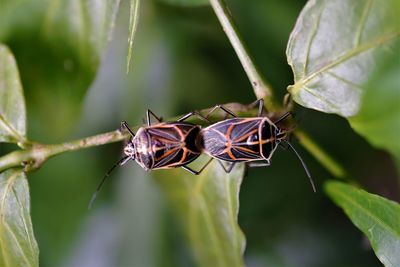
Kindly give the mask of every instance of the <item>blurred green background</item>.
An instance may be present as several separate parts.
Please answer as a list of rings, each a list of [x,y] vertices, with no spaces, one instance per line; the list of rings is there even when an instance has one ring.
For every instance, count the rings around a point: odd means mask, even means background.
[[[101,53],[102,47],[92,47],[86,43],[79,46],[78,54],[73,49],[78,40],[70,39],[61,23],[71,10],[53,11],[61,7],[46,1],[18,1],[0,4],[0,41],[8,45],[15,54],[25,92],[28,115],[28,137],[32,140],[47,143],[60,142],[116,129],[123,119],[134,125],[141,124],[147,108],[165,118],[212,106],[218,103],[236,102],[247,103],[254,101],[254,94],[241,65],[210,7],[180,7],[160,1],[142,1],[140,23],[134,42],[133,58],[130,73],[126,75],[126,62],[129,15],[129,2],[123,1],[119,10],[111,40],[105,50],[98,69],[93,67],[100,59],[91,53],[96,49]],[[92,210],[87,211],[87,204],[97,184],[107,170],[120,158],[122,143],[62,155],[52,159],[39,170],[29,175],[34,231],[39,244],[41,266],[196,266],[180,225],[151,176],[135,164],[129,164],[115,171],[99,196]],[[241,186],[239,223],[247,239],[245,258],[247,266],[380,266],[364,236],[350,222],[324,195],[321,188],[323,181],[332,177],[305,151],[294,141],[308,165],[320,190],[317,194],[313,194],[302,167],[292,154],[281,150],[276,153],[271,168],[250,169]],[[280,100],[286,92],[286,87],[293,83],[292,73],[286,61],[285,51],[290,32],[305,1],[292,0],[276,1],[253,0],[250,5],[247,1],[231,0],[228,3],[238,28],[263,75],[272,85]],[[352,130],[345,119],[338,117],[296,107],[301,126],[371,192],[399,201],[400,195],[396,169],[389,155],[373,148]],[[10,148],[0,145],[1,155]]]

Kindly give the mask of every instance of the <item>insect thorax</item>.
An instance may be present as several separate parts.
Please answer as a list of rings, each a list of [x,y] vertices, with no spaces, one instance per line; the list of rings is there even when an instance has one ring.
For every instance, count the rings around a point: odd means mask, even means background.
[[[260,131],[261,135],[260,144],[261,151],[260,152],[262,156],[266,159],[270,159],[271,156],[277,145],[276,134],[278,130],[278,129],[275,124],[268,120],[264,120],[262,124],[260,126]]]
[[[147,169],[151,169],[154,163],[153,157],[151,149],[151,140],[148,134],[144,129],[145,128],[140,128],[136,134],[132,141],[134,148],[134,153],[136,162],[143,168],[147,170]]]

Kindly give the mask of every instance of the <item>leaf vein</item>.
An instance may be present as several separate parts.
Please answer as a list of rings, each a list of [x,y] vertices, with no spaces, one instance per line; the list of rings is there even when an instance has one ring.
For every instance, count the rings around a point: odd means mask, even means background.
[[[372,5],[373,0],[369,0],[365,5],[361,16],[359,26],[356,32],[355,37],[354,47],[356,47],[360,44],[361,36],[365,26],[366,20],[367,18]]]
[[[23,249],[14,232],[15,231],[12,231],[7,221],[3,221],[3,225],[4,225],[6,230],[10,233],[14,241],[14,242],[21,252],[22,255],[24,260],[25,260],[27,264],[26,266],[31,266],[30,262],[25,254]]]
[[[0,121],[3,125],[7,132],[8,131],[17,141],[24,142],[25,140],[25,138],[19,134],[17,130],[11,125],[8,122],[0,113]]]
[[[309,56],[311,48],[312,43],[315,37],[318,30],[320,24],[320,20],[322,15],[325,2],[322,2],[321,8],[321,12],[319,13],[317,18],[316,23],[314,23],[310,37],[308,41],[305,56],[303,68],[303,74],[301,75],[305,76],[306,74],[309,61]]]
[[[337,65],[346,61],[354,56],[355,56],[378,46],[384,43],[388,42],[397,37],[400,35],[400,32],[393,32],[395,33],[388,34],[371,42],[361,45],[357,48],[352,49],[348,51],[341,56],[335,59],[330,63],[321,68],[317,71],[297,82],[301,84],[305,84],[320,74],[332,68]]]
[[[337,189],[336,190],[336,194],[341,196],[344,199],[350,204],[352,204],[352,205],[360,210],[364,211],[366,215],[367,215],[373,220],[375,220],[377,225],[381,225],[384,228],[389,232],[400,238],[400,233],[398,233],[393,229],[392,229],[390,225],[389,225],[383,221],[382,220],[359,203],[350,197],[345,193]]]
[[[352,87],[353,87],[359,91],[361,91],[363,88],[361,86],[354,83],[334,73],[330,71],[327,71],[327,75],[328,74],[340,81]]]
[[[327,99],[322,97],[314,92],[315,91],[310,88],[304,85],[303,86],[304,90],[318,99],[322,102],[326,103],[327,104],[333,109],[338,109],[337,105],[336,105]]]
[[[17,193],[16,193],[14,188],[12,188],[13,193],[15,197],[20,208],[20,209],[22,216],[21,215],[24,226],[24,229],[26,236],[28,240],[29,245],[32,251],[35,249],[33,243],[31,239],[31,234],[29,234],[27,223],[24,214],[24,206],[21,202],[19,198]]]
[[[14,233],[10,230],[9,226],[4,216],[4,207],[8,193],[10,192],[9,187],[12,186],[16,178],[19,174],[18,170],[13,172],[15,173],[11,175],[7,180],[7,182],[5,186],[1,202],[0,209],[0,217],[2,222],[1,225],[3,225],[5,229],[9,231],[12,235],[16,241],[14,242],[16,242],[28,264],[29,265],[30,265],[28,260],[23,252],[22,248],[16,238]],[[6,245],[4,238],[5,237],[2,233],[0,236],[0,241],[4,257],[6,262],[10,262],[5,258],[8,258],[5,253],[4,248]]]

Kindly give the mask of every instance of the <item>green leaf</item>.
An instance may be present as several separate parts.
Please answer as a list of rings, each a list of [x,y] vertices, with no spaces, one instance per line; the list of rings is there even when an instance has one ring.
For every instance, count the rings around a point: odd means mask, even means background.
[[[25,102],[21,83],[15,59],[10,50],[4,45],[0,44],[0,142],[24,142],[26,135],[26,113]]]
[[[159,1],[167,3],[173,5],[181,6],[190,7],[202,6],[207,5],[209,4],[209,0],[159,0]]]
[[[399,140],[400,130],[400,53],[400,43],[399,41],[394,50],[397,54],[382,62],[375,73],[371,76],[370,81],[366,84],[365,93],[362,99],[361,106],[359,113],[354,117],[349,118],[349,121],[354,130],[364,137],[375,146],[390,151],[400,162],[400,144]]]
[[[129,30],[128,45],[127,66],[127,73],[129,72],[129,68],[132,55],[132,50],[134,37],[136,32],[139,19],[140,0],[131,0],[130,5],[130,15]]]
[[[107,44],[110,39],[120,1],[120,0],[93,1],[85,0],[72,0],[70,1],[47,1],[48,11],[45,15],[44,34],[53,41],[64,41],[64,46],[69,46],[77,55],[81,63],[90,66],[95,70]]]
[[[325,190],[333,201],[344,210],[347,215],[351,220],[368,238],[379,260],[387,267],[396,267],[400,266],[400,205],[394,202],[377,195],[371,194],[365,191],[341,182],[331,181],[326,183]]]
[[[239,207],[239,191],[241,182],[244,175],[244,165],[239,165],[234,168],[231,173],[227,174],[215,160],[199,175],[195,176],[183,170],[171,170],[157,180],[166,194],[172,204],[173,208],[180,218],[183,223],[186,233],[189,238],[192,250],[200,266],[243,266],[243,261],[242,256],[245,246],[245,241],[244,236],[239,227],[237,222],[237,218]]]
[[[6,267],[27,266],[39,266],[39,250],[33,232],[30,214],[30,207],[29,188],[25,173],[21,170],[11,169],[0,173],[0,266]]]
[[[357,114],[360,108],[361,98],[365,89],[363,85],[367,82],[379,59],[394,52],[390,48],[400,35],[398,20],[399,9],[396,0],[376,1],[369,0],[363,1],[344,0],[338,1],[322,0],[318,1],[312,0],[307,3],[300,15],[290,37],[287,48],[287,55],[288,61],[294,73],[295,84],[287,88],[292,95],[294,100],[301,105],[328,113],[334,113],[347,117]]]
[[[32,123],[30,129],[32,137],[39,136],[51,143],[54,139],[59,139],[69,133],[76,121],[83,98],[93,80],[102,57],[111,35],[119,5],[120,0],[109,0],[99,1],[81,0],[61,1],[39,0],[34,1],[16,0],[5,0],[1,1],[0,16],[0,41],[8,44],[17,59],[26,98],[30,100],[28,116],[33,120],[43,121],[49,121],[53,123]]]

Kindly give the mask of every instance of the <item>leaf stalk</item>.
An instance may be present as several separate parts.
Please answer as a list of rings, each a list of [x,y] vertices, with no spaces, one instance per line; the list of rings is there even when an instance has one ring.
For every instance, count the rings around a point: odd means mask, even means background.
[[[227,6],[223,0],[210,0],[210,3],[223,28],[239,59],[250,81],[257,99],[264,99],[264,102],[268,110],[275,110],[277,109],[274,98],[273,91],[271,87],[262,77],[257,69],[244,44],[240,36],[238,31],[235,26],[230,12]]]
[[[310,136],[300,129],[296,129],[294,135],[298,138],[299,142],[309,153],[313,155],[316,160],[330,173],[336,178],[345,179],[349,178],[348,174],[343,167],[337,162],[325,151],[314,141],[310,137]]]

